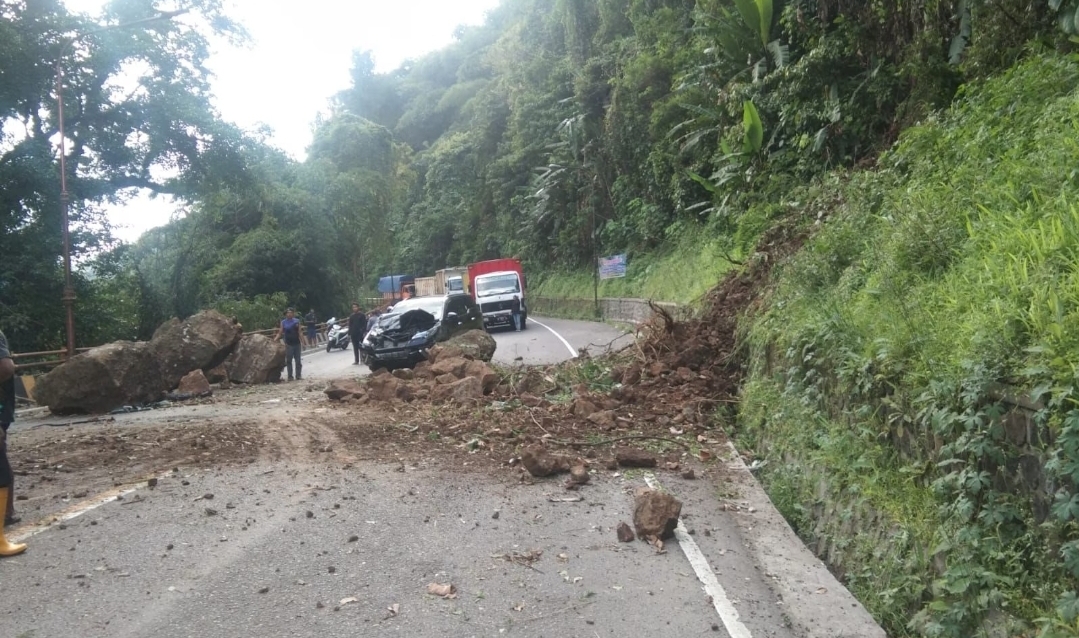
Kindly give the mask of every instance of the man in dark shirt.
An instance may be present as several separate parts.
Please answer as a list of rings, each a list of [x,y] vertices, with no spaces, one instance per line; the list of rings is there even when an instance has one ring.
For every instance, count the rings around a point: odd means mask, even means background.
[[[301,335],[301,324],[299,319],[295,317],[295,312],[293,308],[288,308],[285,319],[281,321],[275,340],[283,338],[286,349],[286,362],[288,381],[293,380],[293,362],[295,362],[295,378],[298,380],[302,379],[302,367],[301,356],[302,352]]]
[[[7,430],[14,420],[15,394],[14,382],[15,366],[4,334],[0,331],[0,502],[4,502],[5,514],[4,524],[0,524],[0,556],[12,556],[23,552],[27,547],[22,544],[12,544],[7,541],[3,531],[4,526],[8,524],[9,517],[14,522],[13,502],[14,496],[11,491],[13,484],[14,475],[7,456]]]
[[[521,310],[521,302],[518,295],[514,295],[511,301],[511,314],[513,323],[515,327],[516,331],[521,331],[521,317],[522,319]]]
[[[351,306],[352,311],[348,321],[348,329],[349,337],[352,343],[354,354],[354,365],[359,365],[360,361],[360,345],[365,335],[367,327],[367,318],[358,303],[353,302]]]

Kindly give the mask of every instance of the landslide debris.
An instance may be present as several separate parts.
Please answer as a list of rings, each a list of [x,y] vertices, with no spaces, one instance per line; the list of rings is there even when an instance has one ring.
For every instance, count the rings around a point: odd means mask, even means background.
[[[464,464],[475,468],[483,460],[501,465],[518,465],[531,477],[570,472],[574,468],[653,468],[696,477],[685,465],[689,455],[704,462],[718,457],[711,449],[726,441],[720,426],[736,402],[744,370],[735,333],[739,317],[758,302],[772,266],[796,250],[804,237],[777,227],[762,240],[746,268],[730,274],[704,297],[697,315],[677,319],[663,308],[653,307],[653,318],[638,328],[636,342],[628,348],[595,356],[584,350],[578,358],[555,366],[499,368],[480,360],[477,354],[444,346],[433,348],[430,359],[409,372],[375,373],[365,382],[340,379],[324,390],[338,410],[350,411],[375,402],[388,417],[378,431],[349,428],[346,416],[329,418],[330,426],[342,440],[394,449],[394,453],[437,450],[460,457]]]

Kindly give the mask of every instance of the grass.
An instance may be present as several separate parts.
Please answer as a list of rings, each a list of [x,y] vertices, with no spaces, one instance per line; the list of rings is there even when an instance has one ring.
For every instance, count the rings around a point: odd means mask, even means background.
[[[726,258],[724,241],[712,235],[703,226],[687,232],[678,240],[654,253],[628,256],[627,277],[602,281],[599,285],[599,297],[642,298],[690,305],[709,291],[732,266]],[[540,297],[590,299],[594,296],[592,272],[585,272],[551,273],[541,277],[530,293]]]
[[[1048,477],[1054,463],[1074,462],[1074,450],[1051,440],[1040,449],[1018,450],[993,438],[1000,418],[984,411],[987,383],[1004,381],[1019,394],[1042,386],[1063,397],[1079,395],[1079,120],[1079,62],[1048,53],[1028,59],[1000,77],[964,89],[956,106],[903,133],[897,146],[871,170],[828,182],[821,199],[836,202],[821,228],[790,263],[780,267],[768,307],[743,326],[752,371],[743,390],[738,439],[770,462],[761,474],[770,496],[799,533],[815,546],[892,636],[982,636],[995,616],[1032,627],[1040,616],[1054,616],[1056,598],[1077,588],[1079,573],[1064,574],[1058,563],[1037,557],[1058,556],[1061,539],[1074,540],[1076,530],[1052,522],[1031,526],[1032,493],[965,492],[981,488],[946,482],[960,471],[955,463],[975,463],[985,454],[997,455],[1000,466],[1018,462],[1019,454],[1035,455]],[[949,547],[947,560],[934,565],[936,547]],[[983,425],[966,415],[987,415]]]

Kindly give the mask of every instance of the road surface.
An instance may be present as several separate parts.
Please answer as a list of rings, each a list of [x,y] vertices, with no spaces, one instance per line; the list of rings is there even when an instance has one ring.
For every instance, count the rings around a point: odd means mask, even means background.
[[[586,348],[592,355],[599,355],[609,348],[617,348],[632,343],[633,335],[624,328],[602,323],[556,319],[541,317],[529,317],[528,327],[520,332],[502,329],[490,332],[498,344],[493,361],[502,365],[546,365],[558,363],[576,356],[577,352]],[[331,379],[346,376],[365,376],[368,371],[365,365],[353,366],[353,354],[350,346],[348,350],[335,349],[326,353],[325,348],[310,350],[303,356],[303,374],[306,379]]]
[[[558,477],[532,478],[511,460],[516,444],[491,441],[486,451],[459,445],[474,430],[500,432],[500,413],[482,407],[445,422],[434,438],[414,432],[423,407],[331,404],[321,392],[323,379],[357,374],[349,352],[309,354],[304,382],[235,389],[208,402],[108,417],[105,421],[70,425],[57,418],[23,418],[10,441],[22,463],[17,485],[24,523],[8,531],[12,539],[30,544],[26,554],[0,560],[0,636],[19,638],[198,638],[207,637],[252,638],[384,636],[525,636],[582,637],[718,636],[724,638],[884,638],[865,611],[792,534],[738,458],[717,440],[704,441],[721,460],[704,463],[683,454],[681,467],[695,469],[695,480],[680,471],[607,469],[593,461],[589,484],[569,492]],[[551,363],[568,358],[574,350],[628,340],[609,325],[541,319],[524,332],[495,333],[501,363]],[[680,530],[662,549],[641,541],[619,543],[615,530],[620,522],[633,523],[634,491],[648,486],[668,490],[683,502]],[[429,584],[454,585],[454,594],[446,598],[428,593]],[[427,417],[448,418],[443,406],[429,406]]]

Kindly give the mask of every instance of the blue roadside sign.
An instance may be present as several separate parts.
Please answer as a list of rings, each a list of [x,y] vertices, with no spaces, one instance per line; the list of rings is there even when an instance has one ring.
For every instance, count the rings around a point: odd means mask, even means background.
[[[625,254],[619,254],[608,257],[603,257],[599,258],[599,278],[602,280],[622,277],[626,277],[627,259]]]

